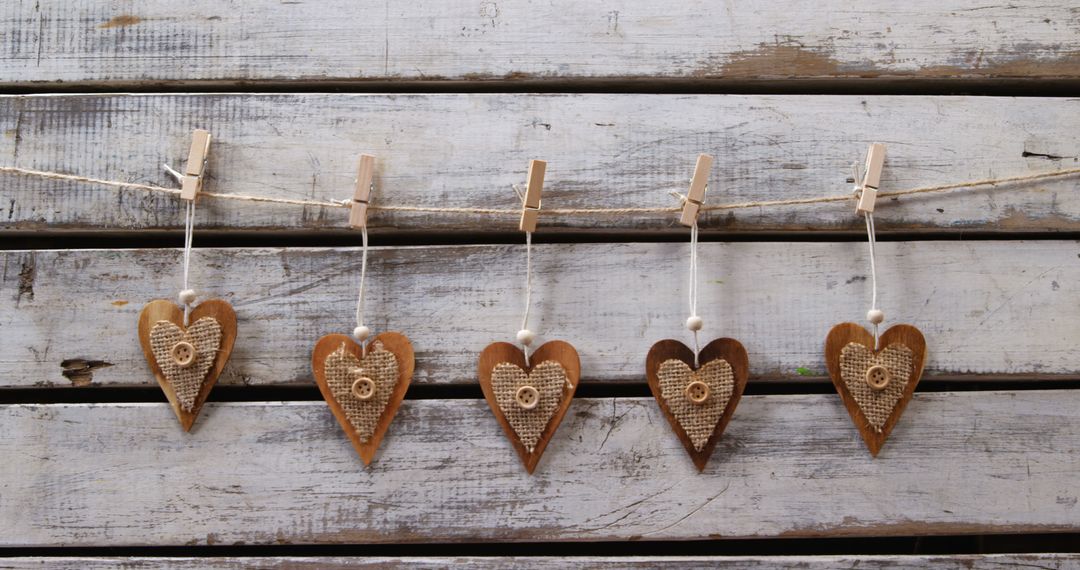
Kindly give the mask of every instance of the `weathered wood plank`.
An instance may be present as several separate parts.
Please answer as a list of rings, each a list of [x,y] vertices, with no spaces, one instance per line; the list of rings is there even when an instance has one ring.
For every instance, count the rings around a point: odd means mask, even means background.
[[[224,557],[174,558],[128,557],[96,558],[78,557],[0,558],[0,570],[20,570],[45,567],[57,570],[92,570],[100,568],[150,569],[211,569],[234,570],[264,569],[283,570],[366,568],[448,568],[462,566],[470,568],[499,569],[531,568],[561,570],[571,566],[580,569],[637,568],[676,568],[688,570],[725,569],[847,569],[872,570],[877,569],[900,570],[930,568],[964,570],[999,569],[1003,567],[1031,567],[1049,570],[1064,570],[1080,568],[1080,554],[1030,554],[950,555],[744,556],[630,556],[606,557],[576,556],[570,559],[555,557],[390,557]]]
[[[982,379],[998,375],[1075,378],[1079,368],[1074,344],[1080,333],[1073,305],[1080,292],[1080,249],[1075,241],[880,242],[880,303],[890,323],[915,323],[928,339],[927,375]],[[180,286],[181,253],[173,250],[4,251],[0,296],[0,386],[70,384],[155,385],[136,338],[137,313],[151,298],[174,298]],[[840,321],[863,321],[870,297],[866,243],[702,243],[699,312],[706,321],[705,338],[729,336],[739,339],[749,351],[752,381],[825,376],[823,345],[829,328]],[[644,360],[651,344],[665,337],[691,341],[683,325],[687,314],[687,243],[559,244],[534,246],[534,305],[530,326],[544,339],[572,341],[581,355],[584,381],[644,381]],[[400,330],[411,338],[418,357],[414,383],[476,383],[476,361],[483,347],[496,340],[514,341],[523,309],[524,249],[523,245],[378,248],[371,250],[366,308],[367,322],[375,331]],[[240,334],[220,384],[311,383],[310,351],[323,334],[352,331],[361,252],[347,249],[254,249],[198,250],[193,254],[191,283],[204,295],[225,297],[237,310]],[[85,362],[106,362],[114,365],[80,372]]]
[[[481,80],[673,78],[699,81],[806,78],[1073,78],[1080,74],[1080,16],[1069,1],[976,4],[966,0],[913,0],[900,7],[886,0],[863,1],[856,10],[844,0],[832,0],[805,6],[780,1],[718,3],[698,0],[667,5],[643,0],[618,0],[550,6],[519,0],[478,1],[442,0],[400,5],[371,1],[296,2],[243,5],[211,1],[118,3],[105,0],[80,0],[72,2],[7,2],[0,13],[0,34],[6,38],[0,65],[2,83],[17,85],[56,83],[153,84],[166,81],[233,83],[258,81]]]
[[[405,401],[376,461],[366,470],[323,402],[208,404],[191,435],[180,431],[165,404],[6,405],[0,408],[0,541],[5,545],[111,545],[525,541],[860,536],[1076,531],[1080,526],[1075,474],[1080,466],[1080,423],[1074,421],[1080,390],[918,394],[878,459],[867,455],[837,397],[830,395],[745,397],[705,472],[699,475],[651,398],[576,400],[533,476],[526,474],[483,400]]]
[[[213,94],[203,95],[0,96],[0,164],[175,187],[159,165],[185,159],[193,127],[208,128],[214,135],[207,188],[211,191],[319,201],[350,199],[358,152],[379,156],[373,205],[520,209],[511,185],[524,183],[529,158],[549,160],[543,208],[675,207],[670,188],[685,192],[698,152],[716,155],[707,203],[716,204],[849,194],[850,163],[861,160],[870,141],[889,144],[882,191],[1051,171],[1080,166],[1080,99],[944,97],[431,94],[427,95],[261,95]],[[892,199],[879,205],[878,224],[881,229],[968,231],[1080,230],[1080,177],[1017,186]],[[184,223],[180,201],[170,196],[0,174],[0,229],[177,229]],[[199,229],[346,229],[347,210],[204,199],[197,214]],[[714,212],[700,218],[705,230],[862,230],[852,202]],[[370,222],[376,231],[517,231],[518,216],[373,211]],[[686,231],[671,213],[638,215],[542,216],[541,229]]]

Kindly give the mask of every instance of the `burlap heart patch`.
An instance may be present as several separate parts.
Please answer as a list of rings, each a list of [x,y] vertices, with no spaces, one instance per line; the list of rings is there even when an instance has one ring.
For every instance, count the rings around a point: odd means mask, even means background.
[[[735,381],[733,372],[729,363],[722,359],[710,361],[696,371],[679,359],[670,359],[662,363],[657,374],[661,390],[661,395],[672,414],[690,439],[695,451],[701,451],[713,432],[734,391]]]
[[[187,412],[192,412],[197,397],[213,364],[222,339],[222,330],[220,324],[211,317],[202,317],[185,330],[170,321],[158,321],[150,331],[150,340],[151,348],[156,362],[175,393],[181,409]]]
[[[912,349],[897,343],[885,347],[878,355],[862,344],[851,342],[841,350],[840,361],[841,378],[867,420],[879,433],[898,402],[903,396],[911,376],[913,356]],[[867,377],[875,367],[882,367],[886,370],[880,373],[889,380],[881,389],[875,388],[867,381]]]
[[[542,433],[561,404],[567,382],[566,370],[557,362],[549,360],[538,364],[528,373],[514,363],[501,363],[495,366],[491,376],[491,384],[498,406],[523,445],[529,453],[533,453]],[[534,395],[530,388],[536,391]]]
[[[326,379],[335,400],[341,407],[361,442],[366,443],[371,439],[379,419],[384,412],[399,378],[399,368],[394,354],[386,350],[381,342],[375,342],[361,361],[347,351],[345,342],[326,358],[324,370]],[[371,380],[371,385],[364,383],[364,379]]]

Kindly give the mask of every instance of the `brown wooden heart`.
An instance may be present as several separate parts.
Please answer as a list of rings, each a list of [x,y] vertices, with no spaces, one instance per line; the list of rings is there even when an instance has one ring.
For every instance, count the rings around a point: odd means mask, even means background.
[[[703,470],[734,412],[746,386],[749,366],[746,350],[737,340],[722,337],[707,344],[699,354],[699,367],[694,369],[694,352],[682,343],[671,339],[659,341],[651,347],[646,360],[646,373],[649,386],[662,411],[699,471]]]
[[[405,335],[394,332],[384,332],[370,340],[366,351],[349,336],[342,334],[325,335],[316,343],[312,356],[312,370],[321,393],[366,466],[370,464],[409,387],[414,370],[414,353],[411,343]]]
[[[483,350],[479,359],[479,379],[485,397],[495,416],[520,457],[528,473],[532,473],[569,407],[580,378],[580,361],[577,351],[568,343],[556,340],[547,342],[535,350],[529,357],[530,366],[526,366],[524,353],[515,345],[504,342],[492,343]]]
[[[206,300],[194,307],[189,316],[189,327],[183,327],[183,308],[168,300],[159,299],[150,302],[141,311],[138,324],[139,340],[148,363],[184,430],[189,432],[231,354],[237,334],[236,315],[229,303],[219,299]]]
[[[911,399],[922,374],[926,350],[925,338],[917,328],[903,324],[893,326],[880,335],[880,350],[876,350],[873,334],[854,322],[835,325],[829,332],[825,346],[826,363],[833,382],[846,408],[872,455],[877,455]]]

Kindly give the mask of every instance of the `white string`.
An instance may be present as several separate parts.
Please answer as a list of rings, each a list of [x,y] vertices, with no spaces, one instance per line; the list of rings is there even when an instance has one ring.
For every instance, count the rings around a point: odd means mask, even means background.
[[[364,291],[368,253],[368,233],[366,225],[361,228],[362,244],[362,258],[360,280],[358,290],[358,296],[356,308],[356,326],[360,327],[364,326]],[[362,355],[366,353],[366,340],[361,343],[362,351]]]
[[[531,305],[531,277],[532,273],[531,254],[531,238],[532,232],[526,232],[526,285],[525,306],[521,330],[528,330],[528,323]],[[526,366],[529,366],[529,350],[528,345],[522,343],[522,347],[525,358]]]
[[[184,327],[189,326],[189,320],[192,307],[190,302],[187,302],[182,299],[182,292],[189,290],[189,278],[190,260],[193,238],[194,219],[195,209],[195,200],[187,201],[185,212],[185,230],[183,260],[183,283],[180,298],[184,306]],[[172,168],[167,164],[162,164],[163,167],[169,175],[176,179],[177,183],[182,183],[183,177],[179,172]]]
[[[185,291],[189,289],[189,276],[190,260],[193,238],[193,234],[195,207],[195,201],[189,201],[186,208],[185,217],[185,235],[183,259],[183,286],[181,291]],[[191,303],[184,303],[184,326],[188,327],[191,308]]]
[[[872,295],[871,310],[877,310],[878,290],[876,270],[876,257],[875,253],[876,237],[873,214],[869,212],[864,213],[866,223],[870,257],[871,278],[872,286]],[[875,349],[877,348],[879,336],[879,323],[872,323],[874,331]]]
[[[698,225],[696,219],[691,227],[690,258],[690,281],[689,288],[691,317],[697,317],[698,285]],[[699,367],[699,356],[700,348],[698,330],[693,331],[695,350],[694,349],[695,369]]]

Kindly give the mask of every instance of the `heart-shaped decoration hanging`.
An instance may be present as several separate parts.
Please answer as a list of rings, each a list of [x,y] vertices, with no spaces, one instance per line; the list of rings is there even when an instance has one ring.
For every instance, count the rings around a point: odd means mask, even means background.
[[[147,361],[185,431],[190,431],[206,399],[216,382],[232,351],[237,332],[236,313],[226,301],[218,299],[203,301],[193,308],[189,316],[189,326],[185,327],[183,309],[171,301],[158,299],[150,302],[141,310],[138,326],[139,339]]]
[[[313,372],[321,393],[364,463],[370,464],[400,405],[410,384],[414,369],[414,353],[411,343],[405,335],[393,332],[384,332],[374,337],[369,343],[366,351],[350,337],[342,334],[332,334],[322,337],[315,346],[312,357]]]
[[[917,328],[903,324],[892,326],[880,336],[880,350],[876,350],[873,335],[857,323],[842,323],[833,327],[828,335],[825,346],[826,363],[834,385],[872,455],[877,455],[911,399],[922,373],[925,356],[925,338]]]
[[[699,367],[694,370],[694,352],[680,341],[670,339],[657,342],[651,347],[646,360],[647,379],[651,390],[665,416],[699,470],[704,470],[706,464],[737,406],[747,382],[749,365],[746,350],[738,341],[728,338],[712,340],[699,354]]]
[[[580,359],[573,346],[563,341],[549,341],[533,352],[529,359],[531,366],[527,366],[523,351],[511,343],[499,342],[488,345],[479,357],[479,379],[485,397],[494,414],[523,462],[528,473],[532,473],[570,405],[580,377]]]

